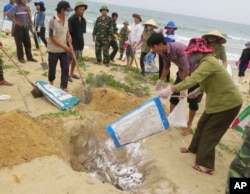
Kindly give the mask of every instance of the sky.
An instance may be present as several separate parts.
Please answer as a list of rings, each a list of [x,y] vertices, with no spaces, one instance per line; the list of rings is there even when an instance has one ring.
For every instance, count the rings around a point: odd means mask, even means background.
[[[180,14],[207,18],[226,21],[239,23],[246,24],[250,25],[250,0],[89,0],[92,1],[114,4],[126,6],[136,7],[145,9],[149,9],[167,12]]]

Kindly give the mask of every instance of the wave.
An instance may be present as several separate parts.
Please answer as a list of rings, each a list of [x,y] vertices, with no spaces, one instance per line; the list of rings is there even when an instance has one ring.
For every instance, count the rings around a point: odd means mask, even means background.
[[[236,40],[245,41],[245,42],[250,40],[245,38],[240,37],[232,36],[234,35],[229,35],[225,34],[224,36],[231,39]]]

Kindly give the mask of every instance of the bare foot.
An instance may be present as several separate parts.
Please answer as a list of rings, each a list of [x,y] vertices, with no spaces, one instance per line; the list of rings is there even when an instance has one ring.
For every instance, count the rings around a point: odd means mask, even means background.
[[[181,147],[180,150],[181,153],[190,153],[190,152],[187,148],[183,147]]]
[[[48,83],[53,86],[54,84],[54,82],[52,81]]]
[[[192,134],[190,132],[191,128],[191,124],[187,124],[187,127],[182,131],[182,135],[185,136],[190,135],[188,134]]]

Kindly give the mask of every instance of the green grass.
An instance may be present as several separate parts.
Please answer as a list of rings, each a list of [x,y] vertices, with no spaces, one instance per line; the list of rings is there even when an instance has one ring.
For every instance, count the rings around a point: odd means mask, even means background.
[[[74,116],[78,118],[78,119],[82,119],[84,118],[83,115],[79,114],[81,113],[75,110],[69,109],[67,110],[61,111],[53,113],[44,114],[41,116],[48,116],[63,117],[67,117]]]
[[[18,72],[19,75],[23,75],[23,73],[24,73],[25,75],[28,75],[30,72],[25,70],[22,70],[22,72],[20,70]],[[22,73],[22,72],[24,72]]]
[[[239,148],[235,146],[231,146],[221,143],[218,144],[218,145],[220,149],[226,151],[230,153],[237,154],[239,152]]]

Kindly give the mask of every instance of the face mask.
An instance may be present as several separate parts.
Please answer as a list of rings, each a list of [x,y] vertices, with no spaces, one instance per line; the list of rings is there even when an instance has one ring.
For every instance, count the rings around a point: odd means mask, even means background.
[[[148,31],[153,29],[153,27],[152,26],[148,26],[147,25],[146,30],[148,30]]]
[[[199,53],[194,54],[190,55],[189,59],[191,64],[196,65],[194,64],[198,64],[200,60],[200,56]]]
[[[69,11],[65,11],[65,17],[67,17],[71,14],[70,13]]]

